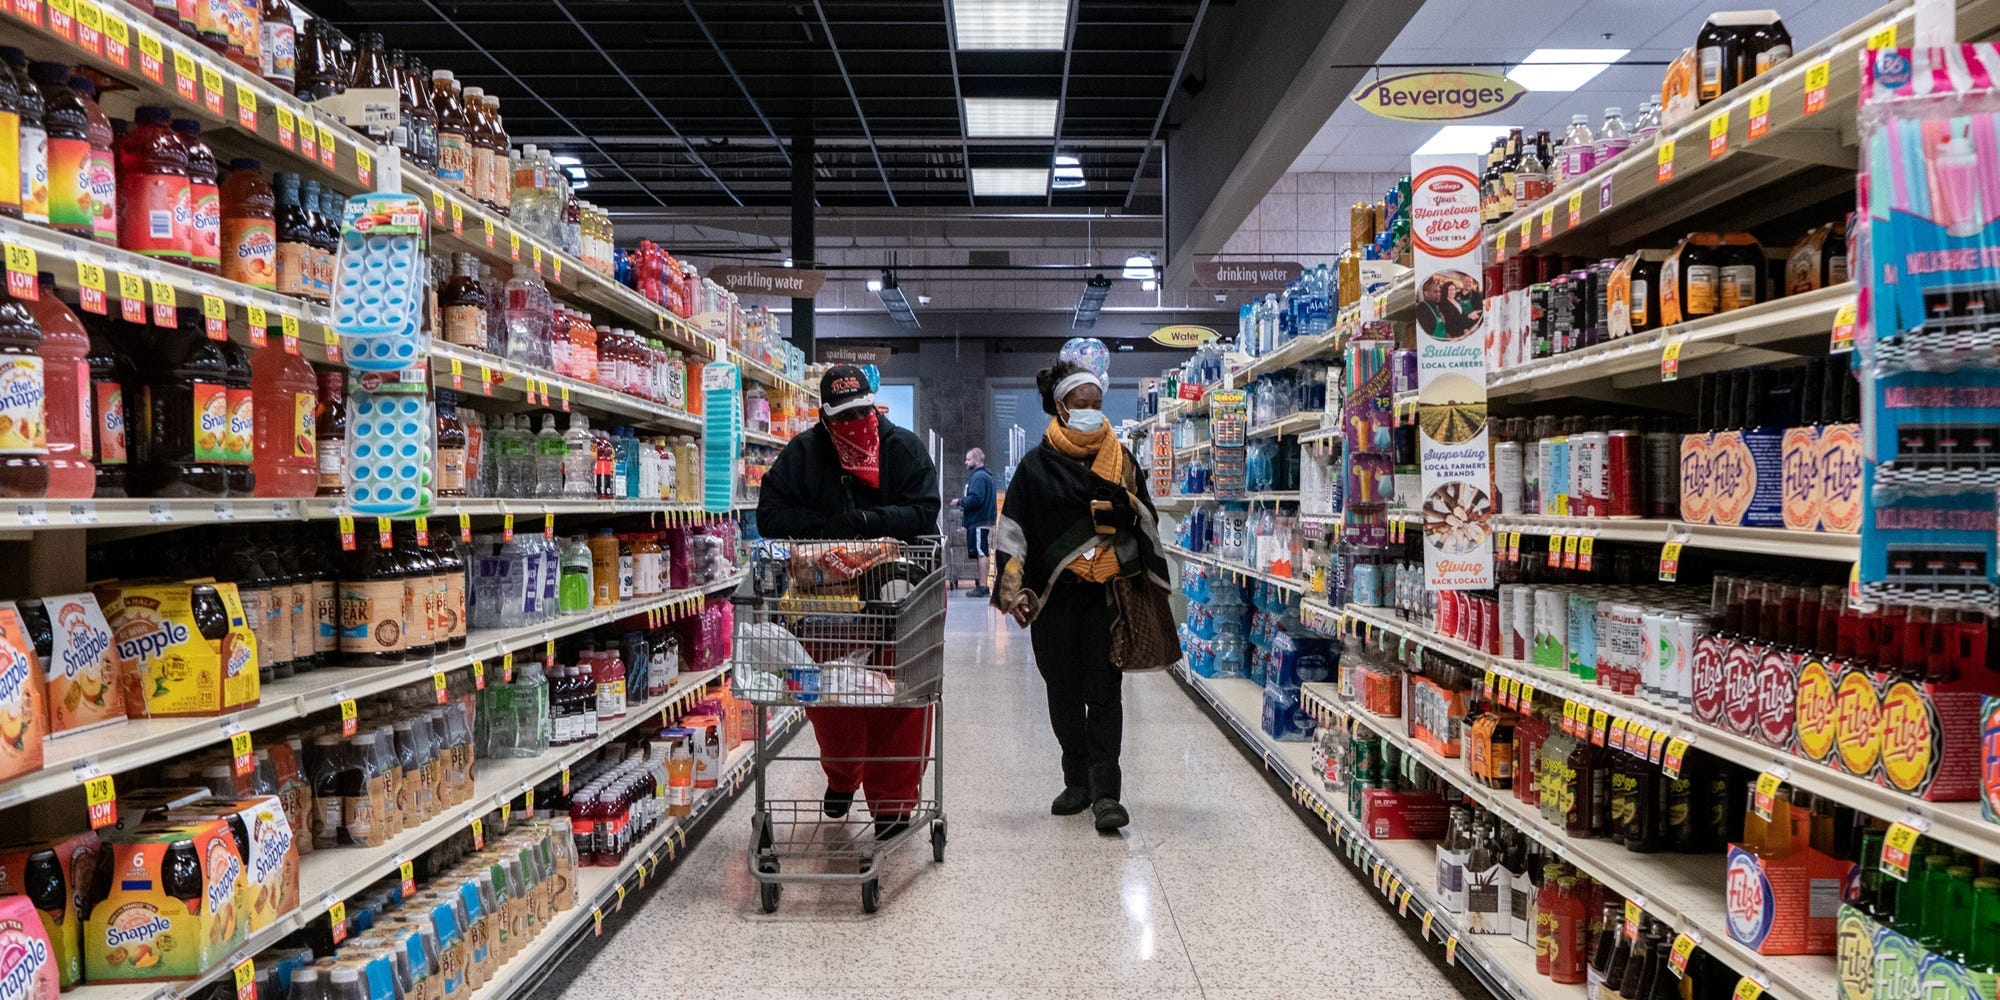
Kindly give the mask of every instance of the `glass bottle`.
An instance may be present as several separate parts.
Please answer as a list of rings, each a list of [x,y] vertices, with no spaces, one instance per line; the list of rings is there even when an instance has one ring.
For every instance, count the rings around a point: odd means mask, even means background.
[[[466,493],[466,434],[464,425],[459,415],[459,394],[454,391],[441,389],[436,391],[436,436],[438,461],[437,492],[438,497],[464,497]]]
[[[454,254],[451,275],[439,293],[439,304],[443,313],[444,338],[447,342],[488,351],[488,298],[478,278],[477,259],[470,253]]]
[[[290,0],[260,0],[258,74],[268,83],[287,94],[295,93],[298,73],[298,46],[294,12]]]
[[[1966,957],[1966,964],[1975,971],[1990,973],[2000,970],[2000,878],[1981,877],[1974,879],[1970,935],[1970,947]]]
[[[318,387],[315,420],[315,440],[318,496],[345,496],[345,438],[347,419],[345,389],[345,369],[329,366],[316,369]]]
[[[453,72],[445,68],[432,71],[431,103],[437,120],[438,144],[436,173],[441,180],[468,195],[473,195],[473,154],[469,139],[471,124]]]
[[[373,89],[395,91],[384,46],[383,36],[378,32],[369,32],[361,35],[361,43],[355,53],[352,71],[347,83],[349,90]],[[356,129],[376,142],[386,144],[392,139],[391,129],[378,124],[364,122]]]

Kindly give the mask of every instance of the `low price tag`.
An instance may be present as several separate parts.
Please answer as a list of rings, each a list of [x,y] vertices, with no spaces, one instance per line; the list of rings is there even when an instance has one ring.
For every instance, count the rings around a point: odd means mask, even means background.
[[[1858,306],[1855,300],[1850,299],[1842,304],[1836,311],[1831,329],[1830,353],[1846,353],[1854,350],[1856,331],[1858,324]]]
[[[1810,115],[1818,113],[1826,108],[1828,88],[1830,79],[1830,61],[1823,60],[1808,67],[1804,76],[1803,114]]]
[[[445,704],[448,700],[447,688],[448,684],[445,672],[439,671],[433,674],[433,681],[436,703]]]
[[[1562,538],[1563,557],[1563,569],[1578,569],[1580,537],[1576,535],[1569,535]]]
[[[1751,811],[1760,819],[1769,822],[1772,818],[1776,796],[1783,779],[1778,774],[1766,771],[1760,774],[1756,781]]]
[[[1627,746],[1629,722],[1622,718],[1615,718],[1610,723],[1607,740],[1610,747],[1622,750]]]
[[[121,303],[121,317],[125,322],[133,324],[143,324],[146,319],[146,288],[144,280],[137,275],[120,273],[117,277]]]
[[[31,248],[19,245],[7,244],[4,253],[7,291],[11,297],[28,301],[35,301],[39,299],[38,282],[38,260],[36,252]]]
[[[1686,753],[1690,745],[1687,739],[1676,737],[1667,742],[1662,763],[1662,772],[1671,780],[1679,777]]]
[[[514,514],[510,512],[503,514],[503,542],[512,542],[514,534]]]
[[[117,824],[116,796],[114,781],[112,775],[101,775],[87,779],[84,783],[89,824],[94,831]]]
[[[1580,190],[1570,194],[1567,203],[1567,228],[1573,229],[1581,225],[1582,217],[1583,194]]]
[[[484,850],[485,840],[483,819],[475,817],[470,820],[470,828],[472,833],[475,851]]]
[[[1664,184],[1672,180],[1674,168],[1675,144],[1673,139],[1659,141],[1657,149],[1656,172],[1656,183]]]
[[[1729,126],[1729,111],[1721,110],[1709,121],[1708,138],[1708,159],[1714,159],[1726,153],[1727,149]]]
[[[219,295],[204,293],[201,298],[205,332],[210,340],[225,341],[228,337],[226,305]]]
[[[356,547],[356,531],[353,516],[341,513],[337,518],[337,529],[343,551],[354,551]]]
[[[470,514],[462,512],[458,514],[460,541],[469,544],[471,539]]]
[[[339,710],[342,727],[342,736],[349,739],[356,734],[358,726],[358,707],[354,699],[346,698],[339,703]]]
[[[328,916],[333,944],[337,946],[347,938],[347,920],[346,909],[344,901],[335,900],[328,904]]]
[[[246,957],[232,969],[236,1000],[256,1000],[257,993],[253,957]]]
[[[1606,745],[1609,721],[1607,712],[1602,709],[1592,709],[1591,728],[1591,740],[1594,746],[1602,747]]]
[[[1662,582],[1674,582],[1677,577],[1679,561],[1684,542],[1676,541],[1665,542],[1661,554],[1658,578]]]
[[[407,896],[415,892],[414,867],[410,861],[398,857],[398,871],[403,894]]]
[[[1906,822],[1899,821],[1891,825],[1885,835],[1880,857],[1879,869],[1882,873],[1898,881],[1907,881],[1915,846],[1921,834],[1917,827]]]
[[[1637,899],[1627,899],[1624,904],[1624,917],[1623,932],[1628,939],[1637,940],[1639,933],[1643,910],[1643,903]]]
[[[150,297],[153,305],[152,316],[154,325],[169,328],[177,327],[177,291],[166,281],[156,278],[149,281]]]
[[[230,742],[233,759],[232,765],[235,775],[240,778],[250,776],[255,770],[255,761],[251,735],[247,730],[231,733]]]
[[[1698,942],[1697,938],[1688,933],[1678,934],[1672,943],[1669,962],[1670,968],[1677,978],[1684,978],[1686,967]]]
[[[1681,354],[1685,338],[1682,334],[1669,338],[1663,345],[1660,366],[1661,382],[1677,380]]]
[[[263,306],[253,305],[246,305],[246,323],[250,340],[253,347],[261,348],[267,345],[269,318],[267,310]]]
[[[1764,987],[1753,979],[1747,976],[1739,980],[1732,994],[1733,1000],[1757,1000],[1764,992]]]
[[[1747,131],[1747,138],[1754,141],[1768,134],[1770,125],[1769,112],[1771,101],[1771,92],[1769,87],[1751,96],[1748,108],[1749,115]]]
[[[471,664],[471,670],[474,680],[475,689],[483,691],[486,686],[486,673],[482,659],[474,659]]]
[[[1552,238],[1554,234],[1554,221],[1555,207],[1551,204],[1543,207],[1539,216],[1542,241],[1546,241]]]

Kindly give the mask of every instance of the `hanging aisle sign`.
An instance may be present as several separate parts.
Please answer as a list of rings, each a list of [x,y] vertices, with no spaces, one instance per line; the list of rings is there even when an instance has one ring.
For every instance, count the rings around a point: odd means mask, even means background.
[[[1486,311],[1480,218],[1480,187],[1474,155],[1413,156],[1411,208],[1417,291],[1418,413],[1421,492],[1414,505],[1420,510],[1427,588],[1443,590],[1482,589],[1493,585],[1492,500],[1484,341]]]
[[[1376,116],[1399,121],[1422,122],[1464,120],[1494,114],[1511,108],[1526,91],[1518,84],[1496,72],[1463,68],[1442,67],[1407,71],[1380,78],[1353,96],[1352,101]]]

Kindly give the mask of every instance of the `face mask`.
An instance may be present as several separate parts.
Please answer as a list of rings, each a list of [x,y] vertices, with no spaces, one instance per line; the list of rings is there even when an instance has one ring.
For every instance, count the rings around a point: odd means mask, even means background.
[[[879,424],[870,412],[860,419],[827,422],[825,426],[834,442],[839,463],[844,470],[860,479],[872,488],[879,488],[879,461],[880,447]]]
[[[1104,415],[1101,410],[1093,409],[1071,408],[1065,422],[1067,426],[1074,430],[1085,433],[1090,433],[1095,431],[1104,424]]]

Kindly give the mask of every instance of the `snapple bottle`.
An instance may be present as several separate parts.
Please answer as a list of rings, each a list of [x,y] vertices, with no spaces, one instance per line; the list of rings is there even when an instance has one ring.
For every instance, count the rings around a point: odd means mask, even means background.
[[[182,264],[190,264],[191,198],[187,151],[171,129],[171,111],[165,107],[143,106],[136,110],[134,125],[117,144],[117,175],[128,189],[119,201],[118,246],[146,257]]]
[[[217,163],[214,153],[202,138],[200,122],[190,119],[174,119],[172,128],[186,150],[189,185],[189,263],[197,270],[212,274],[220,273],[221,237],[221,215]]]
[[[90,375],[93,453],[96,467],[96,497],[127,497],[128,446],[127,387],[136,381],[131,353],[125,346],[123,339],[113,333],[115,320],[97,317],[90,324],[90,352],[87,358]]]
[[[29,306],[42,332],[41,356],[43,361],[49,478],[46,496],[54,498],[90,498],[95,492],[96,476],[92,453],[91,382],[88,361],[91,339],[74,313],[57,297],[52,273],[41,273],[39,298]]]
[[[234,342],[224,341],[220,345],[226,363],[225,374],[227,417],[224,434],[226,480],[231,495],[248,496],[254,494],[254,401],[252,393],[252,365],[246,349]]]
[[[266,347],[256,352],[252,362],[252,389],[254,402],[253,465],[257,497],[312,497],[317,489],[316,439],[317,383],[312,367],[303,358],[280,347],[281,338],[273,338]]]
[[[0,498],[38,498],[46,495],[49,479],[45,422],[44,364],[40,354],[42,335],[26,303],[10,298],[0,299]]]
[[[89,173],[89,201],[91,212],[92,238],[97,242],[109,246],[119,246],[118,185],[115,148],[117,135],[111,120],[103,113],[97,101],[98,91],[94,80],[73,74],[68,81],[69,90],[82,104],[89,123],[87,132],[90,144]]]
[[[221,497],[228,494],[225,441],[229,420],[228,397],[228,363],[220,344],[207,338],[201,317],[197,310],[181,309],[177,330],[157,336],[152,363],[146,366],[139,407],[140,423],[133,440],[139,454],[133,472],[134,492],[142,496],[171,497]]]
[[[276,289],[276,198],[273,190],[263,177],[258,160],[240,158],[231,161],[230,169],[220,191],[222,272],[224,278],[267,290]]]

